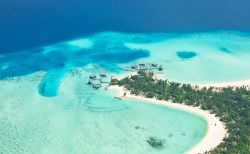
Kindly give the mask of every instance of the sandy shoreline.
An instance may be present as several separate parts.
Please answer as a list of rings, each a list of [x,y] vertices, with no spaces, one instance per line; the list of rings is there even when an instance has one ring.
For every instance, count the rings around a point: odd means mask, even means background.
[[[202,87],[209,87],[213,86],[214,87],[219,87],[217,88],[222,87],[243,87],[243,86],[249,89],[250,87],[250,80],[242,80],[238,81],[228,82],[223,83],[207,84],[202,84],[197,86]]]
[[[206,119],[208,126],[206,134],[198,144],[196,145],[191,149],[186,152],[188,154],[194,154],[203,153],[210,150],[215,148],[216,147],[222,142],[224,137],[225,137],[227,132],[225,126],[219,119],[219,118],[212,114],[197,107],[193,107],[181,104],[173,103],[166,101],[162,101],[154,99],[145,98],[140,96],[129,95],[127,91],[126,96],[127,97],[123,97],[123,95],[124,91],[122,87],[114,86],[110,86],[110,90],[116,91],[118,96],[127,99],[138,99],[143,101],[147,103],[151,103],[168,107],[176,109],[182,110],[193,113]]]

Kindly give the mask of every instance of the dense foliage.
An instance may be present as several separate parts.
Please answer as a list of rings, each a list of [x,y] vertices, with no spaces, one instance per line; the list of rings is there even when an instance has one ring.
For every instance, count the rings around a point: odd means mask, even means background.
[[[220,120],[224,122],[228,131],[228,135],[220,145],[208,153],[217,154],[219,153],[224,154],[250,154],[250,91],[246,87],[232,88],[234,87],[220,88],[220,89],[212,87],[208,88],[204,87],[205,88],[194,87],[188,84],[182,84],[174,82],[170,82],[166,80],[156,80],[153,73],[144,73],[146,74],[135,75],[125,78],[121,80],[113,79],[111,84],[115,85],[124,86],[131,94],[138,95],[142,95],[148,98],[156,98],[160,100],[164,100],[173,102],[178,103],[186,104],[192,106],[199,106],[201,109],[208,110],[212,113],[216,114],[216,116],[220,117]]]

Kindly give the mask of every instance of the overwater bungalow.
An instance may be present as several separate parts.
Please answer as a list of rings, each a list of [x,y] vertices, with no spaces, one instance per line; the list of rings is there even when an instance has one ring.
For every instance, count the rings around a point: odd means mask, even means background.
[[[145,72],[143,73],[147,72],[147,68],[145,63],[141,62],[142,63],[139,63],[140,68],[140,72]]]
[[[141,67],[146,65],[146,64],[142,62],[138,64],[140,65],[138,66],[142,66]]]
[[[92,75],[90,75],[89,78],[92,79],[96,79],[96,75],[94,74]]]
[[[87,83],[87,84],[92,85],[92,81],[90,79]]]
[[[137,69],[139,67],[136,65],[131,66],[132,69]]]
[[[102,87],[101,86],[100,84],[95,84],[97,85],[93,85],[93,87],[94,89],[98,89]]]
[[[100,77],[106,77],[108,76],[104,73],[102,73],[101,72]]]
[[[156,67],[158,67],[158,64],[156,63],[151,63],[151,66]]]

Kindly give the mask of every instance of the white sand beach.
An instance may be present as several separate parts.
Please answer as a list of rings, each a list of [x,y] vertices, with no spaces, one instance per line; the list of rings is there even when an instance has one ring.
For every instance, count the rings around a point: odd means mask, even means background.
[[[202,84],[197,86],[202,87],[211,87],[211,86],[219,88],[224,87],[243,87],[243,86],[249,89],[250,87],[250,80],[239,80],[241,81],[227,82],[223,83],[207,84]]]
[[[193,107],[182,104],[173,103],[166,101],[162,101],[154,99],[145,98],[140,96],[136,96],[132,95],[127,92],[125,98],[123,95],[125,91],[124,91],[122,87],[114,86],[110,86],[110,90],[116,91],[118,93],[118,97],[121,97],[125,99],[138,99],[143,101],[147,103],[151,103],[177,109],[182,110],[193,113],[202,117],[207,120],[208,126],[207,131],[205,136],[204,137],[198,144],[188,151],[187,150],[187,154],[194,154],[203,153],[210,150],[215,148],[216,147],[222,142],[224,137],[226,137],[227,133],[227,131],[224,124],[219,120],[219,118],[212,114],[197,107]]]
[[[125,92],[123,88],[121,87],[116,86],[113,86],[109,87],[110,90],[115,91],[118,97],[122,97],[125,99],[138,99],[143,101],[146,103],[150,103],[158,105],[167,106],[165,107],[173,108],[193,113],[202,117],[207,121],[208,125],[207,131],[205,136],[201,139],[202,140],[191,149],[186,152],[188,154],[194,154],[203,153],[212,149],[218,146],[223,140],[223,138],[227,136],[227,131],[224,124],[219,119],[219,117],[214,117],[216,116],[212,114],[197,107],[188,106],[183,104],[179,104],[166,101],[162,101],[154,99],[145,98],[141,96],[137,96],[131,95],[127,92],[126,93],[126,97],[123,97],[124,92]],[[243,81],[228,83],[224,83],[211,85],[204,85],[206,86],[224,87],[231,86],[236,87],[245,86],[249,86],[250,84],[250,80],[247,80]],[[72,89],[67,85],[72,85],[72,77],[68,78],[63,83],[68,86],[62,86],[61,92],[65,94],[69,94]],[[30,79],[27,78],[26,80],[30,80],[34,81],[36,84],[32,84],[32,89],[30,89],[30,86],[23,86],[23,85],[20,87],[25,87],[30,90],[35,91],[36,87],[37,83],[40,79],[43,74],[38,73],[38,75]],[[35,93],[36,95],[33,96],[36,101],[36,103],[41,102],[41,105],[43,101],[48,101],[47,99],[40,96]],[[24,96],[27,95],[26,90],[22,90],[20,96]],[[9,84],[9,82],[3,82],[1,83]],[[28,81],[27,82],[23,82],[23,84],[28,84]],[[200,87],[205,86],[203,85],[199,85]],[[12,93],[11,89],[9,92]],[[61,98],[60,101],[62,101]],[[30,85],[30,81],[29,82]]]

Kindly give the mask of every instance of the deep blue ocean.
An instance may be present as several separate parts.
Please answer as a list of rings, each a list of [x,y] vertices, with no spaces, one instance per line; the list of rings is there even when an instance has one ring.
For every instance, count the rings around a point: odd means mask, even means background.
[[[43,71],[47,72],[43,79],[38,87],[39,93],[44,96],[56,96],[58,87],[63,76],[73,68],[86,66],[89,64],[97,64],[112,72],[116,72],[120,70],[119,65],[150,56],[150,52],[146,50],[131,49],[122,44],[125,42],[147,42],[156,41],[161,39],[161,35],[151,36],[151,33],[162,32],[191,32],[221,30],[231,30],[250,31],[250,0],[244,0],[230,1],[226,0],[149,0],[125,0],[123,1],[115,0],[45,0],[41,1],[33,0],[0,0],[0,79],[11,77],[27,75],[39,71]],[[63,42],[82,37],[90,38],[93,44],[92,48],[76,49],[65,43],[55,44],[59,42]],[[196,56],[195,52],[186,51],[177,53],[180,58],[185,60]],[[114,33],[99,35],[97,34],[107,31],[115,31],[129,33],[133,33],[131,36]],[[54,44],[52,51],[47,52],[43,47]],[[134,35],[138,33],[149,33],[142,37]],[[226,52],[231,52],[226,48],[222,48]]]
[[[97,33],[104,31],[137,32],[153,32],[192,31],[225,30],[229,29],[246,31],[250,31],[250,0],[122,0],[39,0],[0,0],[0,53],[5,53],[14,52],[55,43]]]

